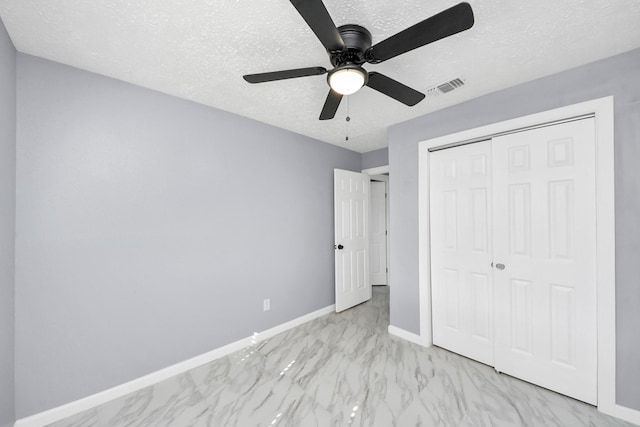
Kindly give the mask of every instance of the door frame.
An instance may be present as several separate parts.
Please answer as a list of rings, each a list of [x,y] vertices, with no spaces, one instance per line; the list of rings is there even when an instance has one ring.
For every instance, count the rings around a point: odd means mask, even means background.
[[[385,204],[384,208],[385,222],[385,248],[386,278],[386,282],[384,286],[389,286],[389,264],[390,260],[388,247],[389,248],[389,202],[388,198],[389,184],[389,175],[373,175],[369,174],[371,182],[383,182],[385,185]],[[370,216],[372,211],[370,208]],[[370,250],[370,258],[372,252]],[[371,227],[371,220],[369,223]]]
[[[386,217],[387,225],[386,246],[387,270],[387,282],[386,286],[390,286],[391,277],[390,256],[390,237],[391,233],[389,220],[390,220],[389,213],[390,215],[389,205],[390,189],[389,182],[390,176],[385,174],[389,174],[389,164],[381,166],[364,169],[360,171],[369,175],[371,179],[385,177],[386,179],[386,193],[387,195],[385,203],[386,207]]]
[[[615,315],[615,205],[614,182],[614,98],[610,96],[475,128],[419,142],[419,278],[420,334],[421,343],[426,346],[433,346],[432,333],[430,266],[429,195],[430,186],[429,177],[429,149],[455,144],[465,141],[488,139],[497,134],[568,119],[593,113],[595,120],[596,168],[596,252],[597,325],[598,341],[597,348],[598,370],[597,379],[598,411],[626,419],[624,408],[616,404],[615,393],[616,368]]]

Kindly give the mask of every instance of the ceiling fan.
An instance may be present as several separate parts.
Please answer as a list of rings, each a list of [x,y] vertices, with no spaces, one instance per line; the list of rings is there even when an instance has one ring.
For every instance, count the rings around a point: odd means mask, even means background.
[[[319,118],[322,120],[333,119],[343,96],[353,94],[365,85],[409,106],[415,105],[425,98],[424,94],[378,72],[367,72],[361,65],[365,63],[377,64],[422,46],[471,28],[474,23],[473,11],[468,3],[464,2],[456,5],[418,23],[372,46],[371,34],[366,28],[353,24],[349,24],[336,27],[322,0],[290,0],[293,5],[326,49],[334,69],[328,70],[322,67],[312,67],[245,75],[243,77],[248,83],[260,83],[293,78],[329,74],[327,79],[330,89]]]

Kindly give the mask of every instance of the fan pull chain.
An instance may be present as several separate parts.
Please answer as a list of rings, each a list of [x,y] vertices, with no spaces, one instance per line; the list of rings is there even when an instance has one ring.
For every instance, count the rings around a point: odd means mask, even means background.
[[[349,96],[347,96],[347,107],[346,126],[346,135],[345,140],[348,141],[349,139],[349,123],[351,119],[349,115]]]

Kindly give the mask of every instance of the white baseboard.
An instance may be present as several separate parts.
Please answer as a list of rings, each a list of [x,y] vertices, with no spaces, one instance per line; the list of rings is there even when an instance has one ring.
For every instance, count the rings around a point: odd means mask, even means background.
[[[106,390],[66,404],[17,420],[14,427],[42,427],[93,408],[128,394],[142,389],[210,362],[214,360],[233,353],[258,342],[272,337],[280,333],[332,312],[336,310],[334,304],[269,329],[192,358],[186,360]]]
[[[623,420],[640,426],[640,411],[636,410],[616,404],[604,407],[598,406],[598,410],[606,414]]]
[[[389,324],[388,331],[390,334],[406,340],[422,346],[428,346],[427,340],[422,337],[422,336],[415,334]]]

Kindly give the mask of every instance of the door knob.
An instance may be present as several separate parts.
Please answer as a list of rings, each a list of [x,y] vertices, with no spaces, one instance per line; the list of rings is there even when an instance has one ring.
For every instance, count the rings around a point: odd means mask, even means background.
[[[501,263],[497,263],[496,266],[496,268],[500,270],[504,270],[505,269],[505,265]]]
[[[341,250],[345,247],[341,244],[338,244],[337,247],[338,250]]]

